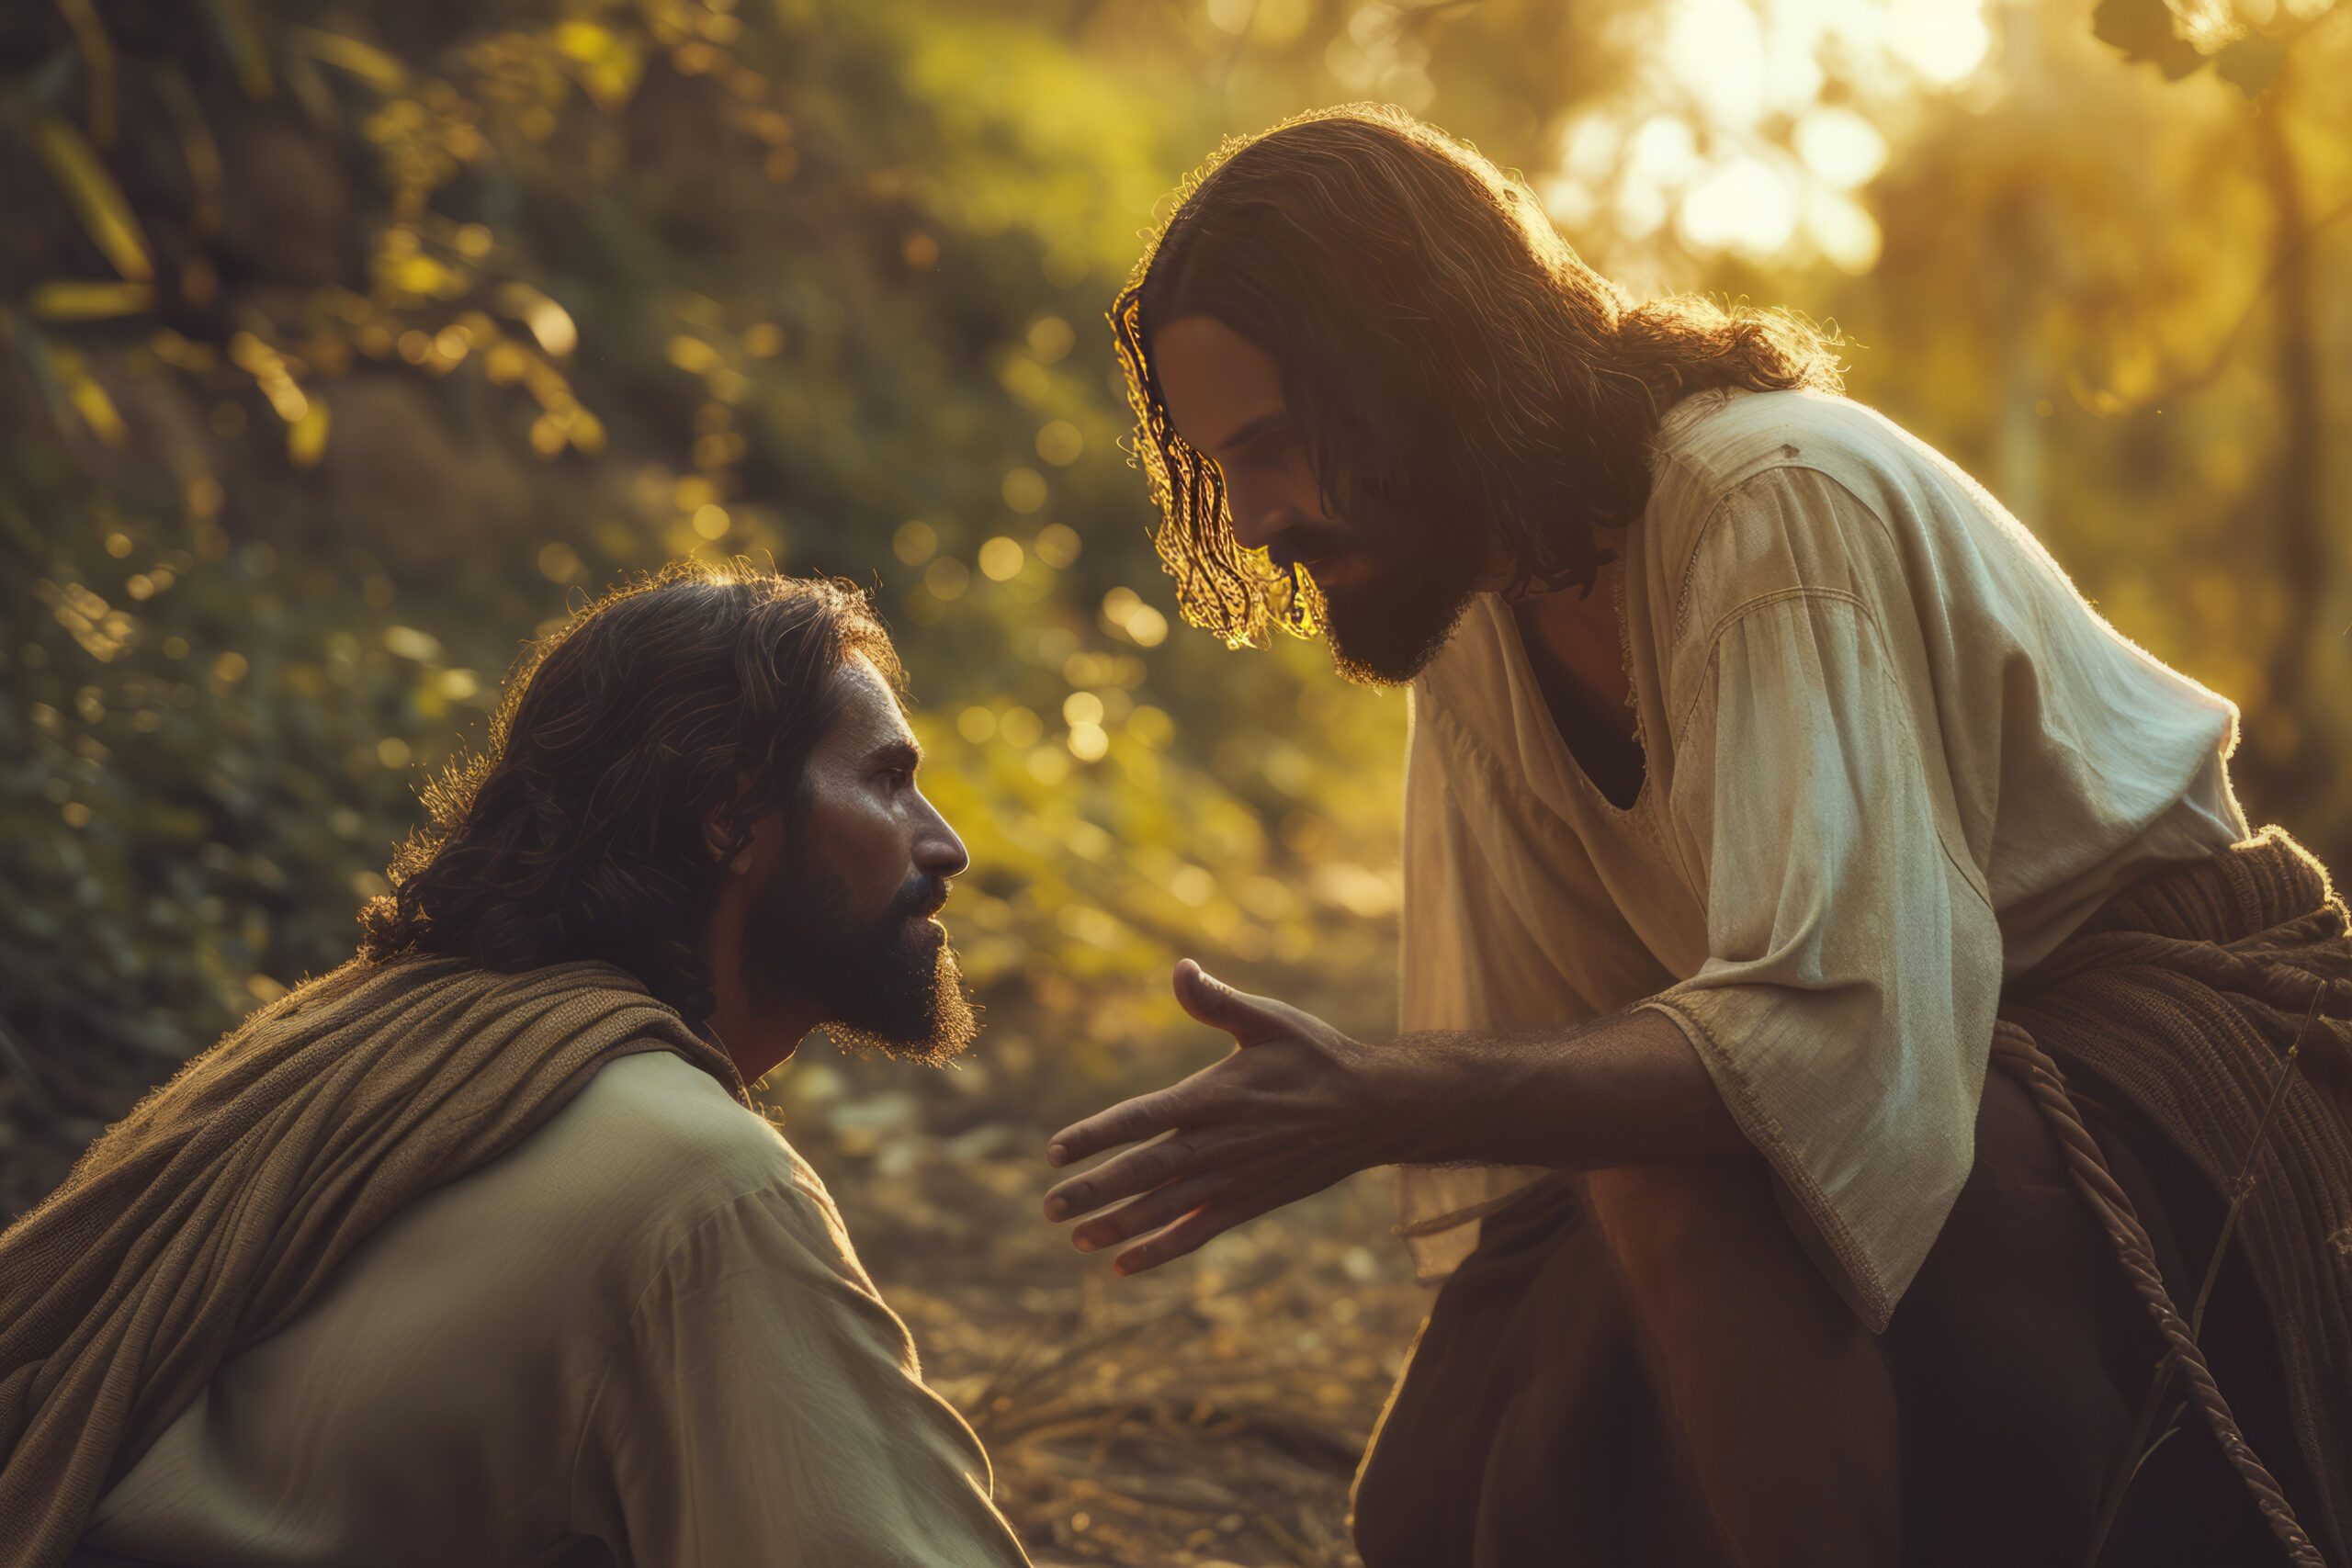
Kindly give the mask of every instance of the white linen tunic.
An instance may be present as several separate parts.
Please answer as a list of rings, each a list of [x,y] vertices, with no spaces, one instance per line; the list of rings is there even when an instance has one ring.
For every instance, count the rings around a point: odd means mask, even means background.
[[[1414,689],[1406,807],[1402,1027],[1501,1032],[1557,1029],[1638,1004],[1657,1009],[1685,1031],[1741,1128],[1774,1167],[1800,1235],[1863,1321],[1883,1329],[1966,1179],[1998,994],[2128,881],[2246,836],[2226,774],[2236,709],[2127,641],[2094,612],[2031,536],[1956,467],[1873,412],[1832,395],[1703,393],[1670,410],[1659,435],[1651,502],[1620,542],[1619,605],[1646,773],[1638,798],[1620,811],[1588,781],[1551,721],[1507,604],[1485,594]],[[1448,1272],[1476,1243],[1476,1222],[1537,1173],[1522,1168],[1402,1171],[1403,1224],[1425,1277]]]
[[[547,1124],[500,1159],[412,1205],[355,1253],[322,1297],[281,1333],[234,1358],[103,1499],[85,1540],[117,1553],[207,1568],[516,1568],[526,1563],[639,1568],[1019,1568],[1026,1557],[990,1500],[989,1467],[970,1428],[922,1382],[908,1332],[876,1292],[820,1181],[776,1131],[703,1072],[666,1051],[616,1058]]]

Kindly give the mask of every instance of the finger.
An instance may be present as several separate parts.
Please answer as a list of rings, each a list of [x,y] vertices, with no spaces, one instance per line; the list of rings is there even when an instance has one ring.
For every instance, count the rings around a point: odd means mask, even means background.
[[[1046,1154],[1047,1164],[1058,1168],[1124,1145],[1138,1143],[1166,1132],[1176,1123],[1178,1106],[1167,1089],[1127,1100],[1067,1128],[1052,1136]]]
[[[1184,1257],[1226,1231],[1265,1212],[1266,1204],[1254,1200],[1235,1205],[1217,1204],[1214,1200],[1199,1206],[1114,1259],[1114,1272],[1124,1278]]]
[[[1194,1020],[1232,1034],[1238,1045],[1249,1046],[1285,1035],[1298,1033],[1316,1023],[1312,1017],[1279,1000],[1241,992],[1211,976],[1193,960],[1181,960],[1174,973],[1174,990],[1181,1004]]]
[[[1071,1242],[1080,1251],[1093,1252],[1162,1227],[1204,1203],[1227,1178],[1224,1172],[1210,1171],[1169,1183],[1085,1221],[1071,1231]]]
[[[1053,1223],[1085,1214],[1195,1173],[1200,1164],[1199,1135],[1175,1132],[1129,1150],[1083,1174],[1070,1178],[1048,1190],[1044,1202],[1045,1218]]]

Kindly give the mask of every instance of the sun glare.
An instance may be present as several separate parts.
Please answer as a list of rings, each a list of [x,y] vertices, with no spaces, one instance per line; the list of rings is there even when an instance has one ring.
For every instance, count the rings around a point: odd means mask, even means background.
[[[1988,56],[1992,39],[1981,5],[1965,0],[1894,0],[1890,15],[1889,48],[1929,83],[1941,86],[1954,85],[1974,73]]]
[[[1696,250],[1729,250],[1761,256],[1774,255],[1789,243],[1796,229],[1795,193],[1779,170],[1752,155],[1720,164],[1684,197],[1678,212],[1682,234]]]
[[[1669,231],[1689,250],[1765,260],[1813,254],[1850,273],[1874,266],[1881,244],[1876,221],[1854,195],[1885,165],[1887,140],[1871,116],[1913,95],[1955,88],[1983,70],[1994,42],[1982,0],[1671,0],[1657,37],[1650,64],[1622,95],[1585,109],[1564,129],[1555,173],[1538,188],[1554,218],[1573,232],[1598,227],[1601,239],[1639,244]],[[1846,90],[1828,102],[1833,77]]]

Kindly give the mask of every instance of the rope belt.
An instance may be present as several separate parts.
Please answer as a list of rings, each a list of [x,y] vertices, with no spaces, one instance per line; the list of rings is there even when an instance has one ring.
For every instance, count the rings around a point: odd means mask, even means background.
[[[2274,1477],[2247,1443],[2195,1339],[2196,1326],[2176,1308],[2156,1265],[2153,1243],[2069,1097],[2060,1070],[2025,1029],[2006,1020],[1996,1022],[1991,1057],[2026,1088],[2059,1142],[2072,1180],[2108,1234],[2125,1272],[2168,1348],[2156,1374],[2158,1391],[2175,1366],[2184,1376],[2188,1401],[2199,1409],[2296,1568],[2327,1568],[2324,1561],[2299,1522]],[[2108,1526],[2143,1454],[2144,1420],[2105,1506],[2091,1551],[2094,1563]],[[2296,1071],[2291,1050],[2281,1071]]]

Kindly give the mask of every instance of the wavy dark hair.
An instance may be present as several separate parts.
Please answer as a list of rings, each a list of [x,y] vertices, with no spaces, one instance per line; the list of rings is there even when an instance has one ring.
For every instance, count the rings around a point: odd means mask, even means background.
[[[698,1026],[712,1010],[711,976],[695,948],[724,863],[745,842],[753,823],[777,811],[797,814],[808,758],[838,717],[832,671],[861,653],[897,688],[903,677],[894,649],[863,593],[848,582],[683,563],[597,601],[524,654],[511,673],[484,751],[456,765],[422,792],[431,820],[402,846],[390,872],[394,890],[364,908],[362,956],[379,960],[412,952],[456,955],[501,973],[598,958],[635,974],[652,994]],[[705,829],[715,817],[729,848],[714,860]]]
[[[1635,522],[1648,499],[1652,444],[1662,411],[1688,394],[1714,388],[1839,389],[1832,341],[1793,315],[1679,297],[1640,305],[1583,263],[1551,226],[1531,192],[1480,154],[1399,109],[1363,104],[1303,115],[1254,138],[1230,141],[1177,192],[1176,204],[1110,313],[1137,427],[1136,454],[1161,514],[1156,541],[1187,618],[1237,645],[1263,645],[1270,625],[1311,636],[1322,618],[1313,582],[1237,544],[1217,464],[1189,446],[1171,426],[1150,358],[1156,327],[1194,313],[1215,318],[1276,360],[1284,395],[1334,515],[1377,532],[1442,523],[1480,556],[1498,541],[1518,575],[1510,587],[1589,585],[1606,554],[1595,532]]]

